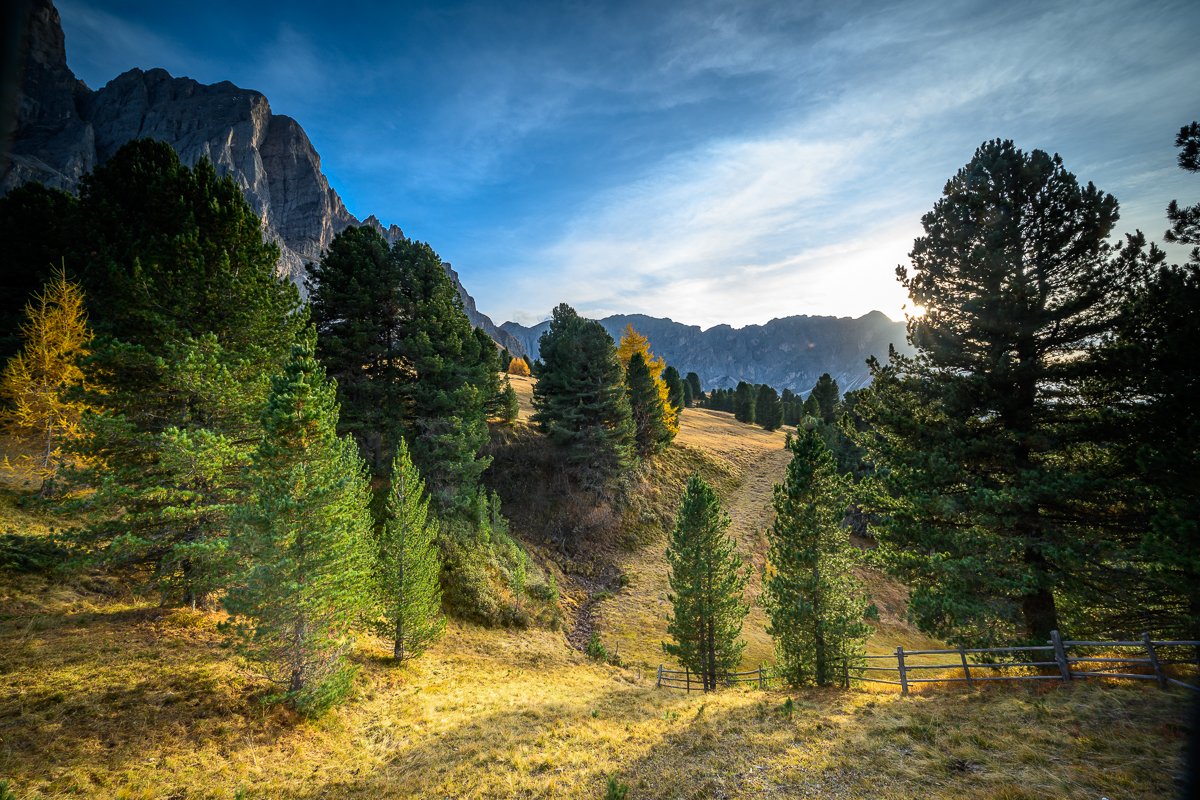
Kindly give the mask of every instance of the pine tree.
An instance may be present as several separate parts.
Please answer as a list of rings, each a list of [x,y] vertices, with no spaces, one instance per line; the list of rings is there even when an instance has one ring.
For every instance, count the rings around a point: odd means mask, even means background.
[[[1191,264],[1200,264],[1200,203],[1187,207],[1180,207],[1176,200],[1171,200],[1167,210],[1167,216],[1171,225],[1164,237],[1167,242],[1198,245],[1191,252]],[[1200,172],[1200,122],[1193,122],[1180,128],[1175,145],[1181,149],[1178,158],[1179,168],[1195,173]]]
[[[754,387],[743,381],[738,383],[734,393],[733,404],[733,413],[738,421],[751,424],[755,422],[756,416],[756,393]]]
[[[369,487],[354,440],[337,436],[338,409],[334,389],[314,355],[315,331],[298,344],[282,375],[275,376],[263,421],[263,437],[251,464],[252,499],[240,509],[230,542],[231,558],[241,571],[225,598],[225,606],[233,618],[228,628],[236,634],[241,652],[260,667],[266,676],[283,689],[282,700],[303,713],[317,716],[347,692],[351,676],[344,659],[352,643],[352,628],[370,605],[370,542]]]
[[[400,297],[400,266],[380,232],[367,225],[345,229],[336,235],[318,264],[307,264],[307,286],[312,320],[318,331],[317,356],[337,385],[341,432],[352,434],[373,474],[385,477],[403,428],[405,410],[403,386],[412,379],[412,369],[401,348],[404,324],[411,310]]]
[[[697,373],[693,372],[688,372],[685,378],[686,383],[690,385],[693,399],[698,402],[704,397],[704,393],[702,389],[700,378]]]
[[[809,396],[806,398],[801,407],[801,418],[808,417],[817,420],[821,420],[821,414],[820,405],[817,396],[810,392]]]
[[[762,383],[759,387],[755,400],[755,412],[756,422],[768,431],[777,430],[782,424],[783,419],[781,402],[775,388]]]
[[[745,644],[738,639],[749,607],[743,601],[743,592],[748,579],[732,540],[726,533],[729,521],[712,489],[698,476],[693,475],[688,482],[668,544],[667,557],[669,562],[672,611],[667,628],[675,643],[663,643],[664,651],[689,669],[700,675],[705,691],[716,689],[717,675],[737,667]]]
[[[823,373],[814,386],[809,397],[814,399],[816,403],[819,417],[825,424],[831,425],[835,422],[837,415],[837,406],[840,394],[837,382],[827,373]]]
[[[542,364],[533,393],[534,421],[563,456],[567,473],[584,488],[599,492],[610,486],[620,474],[629,469],[633,460],[634,431],[624,378],[624,373],[611,338],[599,323],[582,318],[565,302],[554,310],[550,327],[542,336],[539,344]]]
[[[403,387],[404,418],[403,434],[409,446],[412,459],[427,482],[433,503],[442,509],[465,509],[491,457],[480,454],[488,438],[486,417],[489,404],[499,397],[498,356],[494,343],[474,331],[440,257],[425,243],[402,239],[393,245],[391,257],[398,262],[401,304],[405,310],[398,348],[414,375]]]
[[[515,390],[512,385],[510,380],[506,375],[504,383],[502,410],[502,419],[510,425],[518,419],[519,415],[519,400]]]
[[[81,423],[84,413],[99,410],[79,397],[77,390],[84,388],[85,377],[79,363],[88,355],[92,336],[84,309],[84,299],[80,288],[66,279],[65,271],[60,269],[26,307],[26,320],[20,327],[24,348],[9,360],[0,379],[0,396],[8,403],[0,409],[0,426],[16,442],[34,452],[18,461],[42,479],[41,496],[49,496],[53,490],[55,477],[64,463],[77,461],[67,450],[83,436]]]
[[[684,383],[677,369],[668,365],[663,371],[662,378],[668,389],[668,402],[678,415],[687,406]]]
[[[645,456],[662,451],[671,440],[664,416],[664,409],[659,396],[658,389],[641,353],[636,351],[631,357],[627,366],[625,378],[629,396],[629,403],[634,424],[636,445],[639,455]]]
[[[399,661],[418,656],[444,632],[445,620],[442,614],[440,582],[441,561],[437,543],[437,523],[430,513],[424,482],[411,460],[405,443],[402,438],[398,443],[390,474],[387,503],[377,542],[374,575],[376,601],[381,612],[373,621],[372,627],[381,635],[394,641],[393,657]]]
[[[670,402],[670,390],[663,376],[666,366],[663,360],[654,356],[649,349],[649,340],[634,330],[631,324],[627,324],[626,330],[618,346],[618,359],[627,370],[633,353],[640,353],[649,371],[657,393],[665,426],[671,440],[677,435],[679,427],[679,409]]]
[[[692,407],[697,402],[690,383],[686,381],[682,382],[683,392],[683,407]]]
[[[1145,256],[1136,237],[1124,248],[1107,243],[1117,218],[1117,200],[1089,185],[1081,187],[1059,158],[1036,150],[1026,155],[1007,140],[983,143],[969,164],[946,184],[944,195],[922,221],[926,233],[914,242],[911,271],[898,267],[900,282],[926,314],[909,322],[909,338],[919,351],[915,359],[894,356],[888,368],[873,364],[873,389],[860,407],[869,432],[860,439],[878,470],[863,508],[877,517],[873,529],[893,570],[911,586],[910,612],[923,630],[966,645],[1020,639],[1042,644],[1059,624],[1058,595],[1106,538],[1103,530],[1080,515],[1081,499],[1095,491],[1085,473],[1072,465],[1088,346],[1113,329],[1125,292],[1142,280],[1158,255]]]
[[[801,430],[789,441],[792,457],[784,483],[774,487],[775,520],[771,529],[763,601],[771,622],[768,631],[775,639],[777,656],[784,679],[795,687],[812,681],[820,686],[830,685],[841,674],[844,661],[861,657],[870,628],[862,621],[867,605],[862,585],[850,572],[856,558],[846,530],[840,526],[846,486],[837,474],[831,453],[815,430]]]

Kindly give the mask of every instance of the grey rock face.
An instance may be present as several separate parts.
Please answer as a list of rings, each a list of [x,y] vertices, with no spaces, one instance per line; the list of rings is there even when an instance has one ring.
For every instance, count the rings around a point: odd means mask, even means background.
[[[337,233],[352,225],[367,224],[379,230],[391,244],[404,235],[396,225],[385,227],[372,215],[363,224],[349,212],[320,169],[320,158],[301,126],[293,118],[273,114],[263,94],[224,82],[207,86],[185,77],[174,77],[162,69],[130,69],[94,93],[73,75],[67,65],[61,21],[50,0],[35,0],[23,38],[24,70],[19,88],[16,132],[10,154],[0,160],[0,195],[30,180],[69,191],[76,191],[81,177],[112,156],[125,143],[136,138],[152,138],[170,143],[188,166],[208,157],[220,174],[232,176],[263,223],[264,235],[281,247],[280,270],[303,288],[304,264],[318,260]],[[479,312],[454,271],[446,266],[471,321],[512,351],[521,345]]]
[[[892,321],[877,310],[859,318],[794,316],[737,329],[722,324],[706,330],[665,319],[639,315],[614,315],[598,321],[618,342],[628,324],[649,339],[651,351],[684,374],[693,371],[699,375],[704,389],[731,388],[740,381],[768,384],[780,390],[789,388],[806,396],[822,373],[829,372],[843,392],[863,387],[871,380],[865,361],[871,355],[886,361],[890,344],[903,353],[910,353],[904,323]],[[527,351],[537,357],[539,337],[550,326],[547,321],[530,328],[506,321],[501,328],[521,340]]]

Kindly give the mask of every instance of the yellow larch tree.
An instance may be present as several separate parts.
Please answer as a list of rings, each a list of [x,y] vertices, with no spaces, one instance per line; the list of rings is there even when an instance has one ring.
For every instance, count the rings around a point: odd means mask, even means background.
[[[514,357],[509,364],[507,371],[509,375],[526,376],[530,376],[530,369],[527,362],[521,357]]]
[[[88,325],[81,287],[67,280],[61,267],[52,278],[26,306],[26,321],[21,325],[24,348],[9,360],[0,379],[0,396],[6,401],[0,412],[0,425],[21,451],[14,463],[7,456],[3,463],[10,469],[23,468],[42,478],[41,494],[46,497],[52,490],[54,477],[69,457],[64,448],[69,442],[81,438],[81,417],[93,407],[74,396],[74,390],[83,387],[85,378],[79,362],[88,354],[92,335]]]
[[[641,353],[653,380],[663,408],[663,417],[666,427],[672,438],[679,432],[679,413],[669,401],[669,390],[661,375],[666,366],[665,361],[653,355],[649,349],[649,340],[634,330],[631,324],[627,324],[626,330],[619,343],[618,356],[623,366],[627,370],[632,356],[636,353]]]

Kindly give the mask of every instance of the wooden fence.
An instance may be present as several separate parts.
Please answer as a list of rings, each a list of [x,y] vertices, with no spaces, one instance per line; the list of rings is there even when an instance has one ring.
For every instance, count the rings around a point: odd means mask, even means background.
[[[907,650],[900,645],[893,654],[863,656],[860,664],[843,663],[843,686],[850,687],[855,681],[899,686],[902,694],[908,695],[911,684],[964,682],[970,687],[983,682],[1052,680],[1066,682],[1079,678],[1112,678],[1156,681],[1164,689],[1173,685],[1200,692],[1200,687],[1176,678],[1164,668],[1185,665],[1200,668],[1200,641],[1152,641],[1147,632],[1137,641],[1084,641],[1062,640],[1058,631],[1052,631],[1050,641],[1044,646]],[[656,676],[656,687],[689,691],[704,689],[702,676],[687,669],[675,670],[659,665]],[[754,684],[762,690],[777,676],[772,671],[760,667],[756,670],[718,674],[718,685]],[[912,663],[911,658],[927,659],[934,656],[946,656],[954,659],[953,663]],[[1112,652],[1135,647],[1145,656],[1115,656]],[[943,674],[932,677],[914,677],[909,674],[923,670],[940,670]],[[1038,671],[1022,674],[997,674],[1005,670],[1034,668]],[[895,673],[896,678],[867,677],[867,673]],[[1193,657],[1182,659],[1180,652],[1189,648]],[[995,656],[1016,660],[994,661]],[[876,665],[884,661],[892,661],[895,665]],[[1088,655],[1096,650],[1103,654]]]
[[[864,656],[862,665],[844,662],[844,682],[858,681],[901,686],[901,694],[908,695],[911,684],[964,682],[972,687],[978,682],[1054,680],[1065,682],[1078,678],[1114,678],[1156,681],[1162,689],[1174,685],[1200,692],[1200,687],[1175,678],[1163,668],[1178,665],[1200,666],[1200,641],[1152,641],[1147,632],[1137,641],[1083,641],[1063,640],[1058,631],[1052,631],[1050,641],[1044,646],[910,650],[898,646],[894,654]],[[931,656],[958,657],[954,663],[910,663],[909,658]],[[922,670],[951,671],[951,676],[912,677],[910,673]],[[1037,674],[995,674],[999,671],[1017,668],[1037,668]],[[1145,652],[1144,656],[1116,656],[1111,653],[1126,648],[1135,648]],[[871,672],[895,673],[898,679],[867,677]],[[1194,654],[1193,658],[1169,657],[1188,647]],[[987,658],[994,655],[1019,658],[1014,661],[995,661]],[[895,666],[874,666],[879,661],[895,661]],[[1105,655],[1087,655],[1099,649]]]
[[[656,680],[656,688],[680,689],[689,692],[694,689],[698,691],[703,691],[704,687],[702,675],[688,669],[680,670],[667,669],[660,664],[657,671]],[[717,679],[718,684],[729,686],[741,684],[756,684],[759,689],[763,689],[772,676],[770,672],[761,667],[757,669],[743,672],[719,673]]]

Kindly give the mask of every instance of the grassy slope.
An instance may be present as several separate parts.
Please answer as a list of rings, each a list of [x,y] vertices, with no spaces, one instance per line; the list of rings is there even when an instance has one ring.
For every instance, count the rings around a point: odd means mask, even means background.
[[[505,632],[455,624],[423,660],[397,670],[386,663],[383,643],[365,639],[355,657],[362,671],[354,699],[319,722],[307,723],[257,702],[266,687],[231,656],[216,630],[220,615],[160,609],[103,575],[63,578],[0,573],[0,780],[9,778],[18,797],[232,797],[240,787],[251,797],[599,797],[610,774],[631,786],[629,797],[909,797],[1072,798],[1168,796],[1182,741],[1186,698],[1145,686],[1003,687],[973,694],[946,688],[908,699],[873,692],[799,692],[791,717],[783,713],[784,692],[726,691],[707,697],[655,690],[646,671],[597,666],[566,645],[561,631]],[[672,502],[674,480],[694,468],[711,472],[732,510],[748,512],[734,527],[742,543],[753,543],[766,519],[751,515],[752,499],[770,488],[758,467],[778,468],[782,444],[766,433],[732,443],[708,412],[687,413],[679,458],[666,459],[649,487],[659,505]],[[632,585],[599,605],[601,631],[629,637],[643,624],[646,643],[621,644],[623,658],[644,651],[654,664],[661,623],[645,606],[654,601],[661,515],[642,505],[634,522],[640,544],[619,557]],[[15,491],[0,492],[0,529],[42,534],[72,521],[20,507]],[[898,622],[885,636],[910,635]]]

